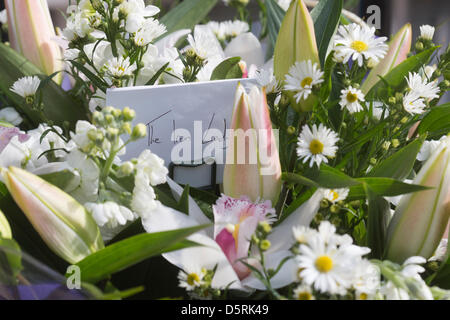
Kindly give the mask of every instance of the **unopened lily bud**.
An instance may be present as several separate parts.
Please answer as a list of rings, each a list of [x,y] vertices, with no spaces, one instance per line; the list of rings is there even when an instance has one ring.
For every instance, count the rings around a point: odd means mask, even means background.
[[[74,264],[104,247],[103,241],[98,227],[95,221],[85,208],[69,195],[53,185],[38,177],[24,170],[14,167],[7,169],[2,169],[2,173],[6,185],[10,193],[17,204],[43,240],[55,253],[68,262]]]
[[[131,136],[132,139],[135,140],[145,137],[147,133],[147,129],[144,123],[138,123],[133,129]]]
[[[0,240],[1,238],[6,239],[10,239],[12,238],[12,234],[10,226],[6,218],[1,210],[0,211]]]

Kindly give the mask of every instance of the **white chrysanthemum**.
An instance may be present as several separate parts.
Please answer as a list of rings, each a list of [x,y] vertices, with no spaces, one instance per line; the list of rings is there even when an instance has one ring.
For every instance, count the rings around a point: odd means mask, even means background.
[[[231,37],[233,38],[238,36],[249,31],[249,26],[247,22],[242,21],[238,20],[233,20],[235,21],[226,21],[221,23],[222,27],[222,31],[226,37]]]
[[[149,17],[144,23],[142,27],[136,32],[134,37],[134,41],[137,46],[146,46],[160,36],[164,34],[167,30],[165,26],[155,19]]]
[[[154,213],[160,210],[162,206],[160,202],[156,200],[156,195],[153,188],[150,185],[149,177],[142,171],[138,171],[135,177],[135,185],[133,191],[132,199],[130,204],[133,211],[137,213],[140,217],[144,219],[148,218],[150,214]]]
[[[412,115],[419,114],[421,114],[425,112],[426,105],[423,98],[421,97],[416,93],[412,91],[406,94],[403,99],[403,106],[406,112],[407,112]]]
[[[135,215],[132,211],[127,208],[116,203],[111,201],[108,201],[104,203],[95,203],[89,202],[84,205],[86,208],[92,215],[97,224],[101,227],[105,227],[111,229],[115,228],[119,226],[123,226],[127,224],[127,223],[136,219]]]
[[[185,270],[180,271],[178,275],[179,285],[179,287],[184,288],[188,291],[191,291],[200,286],[204,283],[203,279],[206,274],[206,269],[202,268],[198,266],[187,266]]]
[[[15,126],[18,126],[23,120],[19,113],[12,107],[7,107],[0,110],[0,120],[6,121],[7,122]]]
[[[108,74],[116,78],[121,78],[127,76],[131,76],[132,74],[137,68],[135,63],[131,64],[130,63],[129,57],[125,58],[121,57],[118,58],[114,57],[105,64],[106,70]]]
[[[164,165],[164,160],[158,156],[147,149],[143,151],[137,159],[136,170],[137,172],[141,172],[147,176],[149,180],[148,180],[151,185],[154,186],[165,183],[167,178],[168,170]]]
[[[160,9],[157,7],[152,5],[146,6],[143,0],[128,0],[121,3],[119,7],[119,11],[126,17],[125,27],[126,31],[130,33],[134,33],[138,31],[142,27],[145,22],[147,18],[151,17],[159,13]]]
[[[329,163],[327,158],[331,158],[335,157],[338,148],[336,145],[339,139],[337,134],[333,131],[327,128],[321,123],[318,128],[314,124],[311,131],[308,125],[304,125],[298,140],[297,154],[299,158],[303,159],[304,164],[309,160],[312,168],[315,162],[319,167],[322,162]]]
[[[23,77],[19,79],[14,83],[10,89],[13,92],[23,97],[24,98],[31,97],[35,95],[39,87],[40,83],[40,79],[36,76],[30,76],[26,77]]]
[[[297,226],[293,227],[293,235],[297,243],[302,244],[308,244],[308,243],[313,236],[316,235],[316,231],[308,227],[299,225],[301,226]]]
[[[8,21],[6,9],[0,11],[0,24],[7,24]]]
[[[335,39],[335,46],[336,56],[338,60],[342,60],[345,64],[351,59],[358,62],[359,67],[363,65],[364,60],[373,59],[374,64],[375,63],[379,62],[386,54],[388,47],[385,43],[387,39],[386,37],[375,37],[375,27],[361,26],[358,24],[354,23],[349,25],[339,27],[338,34]]]
[[[381,276],[379,268],[366,259],[362,259],[352,270],[353,275],[352,286],[355,291],[355,298],[358,300],[372,300],[380,286]]]
[[[323,293],[336,294],[345,294],[347,288],[351,287],[351,273],[352,269],[351,262],[351,257],[344,251],[334,246],[329,246],[324,243],[321,238],[316,236],[309,241],[308,245],[301,245],[299,249],[299,254],[296,258],[299,268],[303,269],[299,274],[303,283],[312,286],[317,290]]]
[[[423,78],[417,73],[412,73],[410,72],[407,78],[406,78],[410,92],[411,92],[422,98],[427,99],[433,99],[439,97],[438,93],[440,92],[437,82],[428,82],[427,78]]]
[[[189,44],[191,48],[200,58],[205,59],[216,57],[223,57],[223,50],[220,44],[217,39],[213,33],[208,27],[202,28],[198,26],[194,29],[194,33],[189,35],[187,39]]]
[[[427,80],[430,80],[432,77],[434,73],[437,69],[438,68],[436,64],[432,65],[425,66],[424,70],[423,68],[423,73],[422,77]],[[437,80],[438,79],[434,80],[437,81]]]
[[[324,74],[320,69],[318,64],[316,63],[313,64],[311,60],[296,62],[289,70],[289,72],[286,78],[285,90],[288,90],[296,92],[295,96],[297,103],[302,99],[306,100],[312,91],[312,87],[323,82],[322,78]]]
[[[343,188],[339,189],[325,189],[324,192],[324,198],[333,203],[340,201],[342,201],[346,199],[349,193],[349,188]]]
[[[299,300],[315,300],[315,295],[314,297],[312,289],[310,286],[306,285],[300,285],[293,291],[293,295],[294,299]]]
[[[432,26],[428,25],[424,25],[420,27],[421,38],[428,40],[432,40],[434,36],[435,30],[436,29]]]
[[[223,23],[215,21],[209,21],[207,25],[217,38],[218,40],[223,41],[225,40],[226,36],[224,27],[226,26]]]
[[[427,160],[440,146],[444,144],[444,140],[446,139],[446,136],[443,136],[440,140],[436,140],[424,141],[424,142],[417,156],[417,160],[423,162]]]
[[[266,93],[275,93],[280,91],[282,86],[281,85],[280,81],[277,80],[274,74],[273,68],[268,68],[270,69],[264,69],[256,70],[254,77],[256,79],[258,83],[261,87],[265,87],[266,91]]]
[[[361,106],[360,102],[364,102],[365,97],[361,90],[354,88],[351,86],[346,89],[341,90],[341,102],[340,100],[341,109],[347,108],[350,114],[356,113],[362,111],[363,107]]]

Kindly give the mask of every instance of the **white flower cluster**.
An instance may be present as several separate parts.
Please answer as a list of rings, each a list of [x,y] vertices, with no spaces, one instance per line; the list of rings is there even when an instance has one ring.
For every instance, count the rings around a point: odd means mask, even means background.
[[[229,40],[249,31],[249,27],[248,23],[243,21],[237,20],[233,21],[229,20],[229,21],[220,22],[214,21],[209,22],[207,25],[217,38],[220,41],[224,41]]]
[[[406,79],[408,84],[408,91],[404,97],[403,102],[403,106],[405,110],[411,115],[424,113],[427,105],[426,102],[439,97],[438,93],[440,92],[437,81],[428,82],[427,75],[422,76],[418,73],[411,73],[411,71]]]

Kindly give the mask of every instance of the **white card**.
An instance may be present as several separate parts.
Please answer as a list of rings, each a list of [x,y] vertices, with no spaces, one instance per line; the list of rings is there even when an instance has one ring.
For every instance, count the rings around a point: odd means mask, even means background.
[[[201,165],[202,159],[213,158],[219,163],[216,169],[216,182],[221,184],[223,175],[223,166],[226,146],[225,137],[226,129],[230,129],[231,120],[236,88],[239,81],[244,87],[256,82],[252,79],[233,79],[208,82],[109,89],[107,92],[106,105],[118,108],[130,107],[136,111],[136,118],[132,124],[143,123],[147,125],[147,137],[127,145],[127,152],[125,160],[137,157],[144,149],[149,149],[154,153],[163,158],[167,167],[174,164],[174,178],[177,182],[197,187],[207,186],[211,184],[211,175],[212,169],[210,165]],[[189,163],[197,162],[200,166],[196,168],[189,168],[177,166],[182,162]],[[222,154],[216,154],[212,149],[216,151],[220,149]]]

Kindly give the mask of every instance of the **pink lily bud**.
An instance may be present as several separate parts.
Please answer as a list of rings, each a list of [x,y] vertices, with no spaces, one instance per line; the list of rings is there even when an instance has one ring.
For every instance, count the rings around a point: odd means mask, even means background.
[[[274,74],[279,81],[284,82],[289,70],[295,63],[310,60],[314,64],[320,65],[319,57],[314,27],[314,23],[308,10],[303,0],[294,0],[291,4],[281,25],[274,51]],[[302,100],[297,103],[292,93],[288,92],[293,108],[297,111],[310,111],[317,99],[314,95],[310,95],[307,100]]]
[[[14,167],[7,169],[2,169],[2,174],[6,185],[14,200],[24,213],[37,232],[52,251],[68,262],[73,264],[78,262],[87,256],[103,248],[104,247],[103,240],[96,222],[83,206],[70,196],[58,188],[38,177],[24,170]]]
[[[389,45],[389,49],[384,59],[379,62],[372,70],[363,84],[361,89],[364,94],[367,94],[374,85],[380,80],[379,76],[385,77],[389,72],[406,59],[409,52],[410,52],[412,39],[412,29],[409,23],[402,27],[392,39]]]
[[[420,256],[427,258],[432,256],[442,239],[449,221],[450,215],[450,135],[443,144],[427,161],[419,172],[413,183],[430,187],[431,189],[409,194],[403,196],[395,212],[392,220],[389,225],[387,238],[386,257],[390,260],[398,262],[402,262],[409,257],[414,256]]]
[[[45,74],[50,75],[57,71],[62,71],[62,55],[59,46],[53,40],[56,36],[47,2],[46,0],[5,0],[6,7],[8,15],[8,21],[9,39],[13,48],[24,56],[43,71]],[[54,79],[59,84],[62,80],[61,72]]]
[[[10,239],[12,238],[12,234],[10,226],[6,218],[1,210],[0,211],[0,239]]]
[[[247,195],[253,202],[259,199],[270,200],[276,204],[281,188],[281,166],[274,132],[272,128],[266,97],[264,89],[260,90],[255,85],[248,96],[243,86],[239,84],[237,89],[231,127],[231,134],[228,138],[228,143],[223,185],[225,194],[235,198]]]

